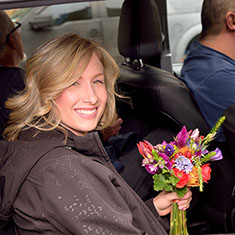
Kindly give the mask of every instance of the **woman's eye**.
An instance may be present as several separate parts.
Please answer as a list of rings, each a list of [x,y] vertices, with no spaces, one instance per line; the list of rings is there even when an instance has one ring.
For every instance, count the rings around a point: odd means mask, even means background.
[[[77,81],[73,83],[72,86],[78,86],[79,84]]]
[[[95,80],[94,83],[97,84],[104,84],[104,81],[99,79],[97,80]]]

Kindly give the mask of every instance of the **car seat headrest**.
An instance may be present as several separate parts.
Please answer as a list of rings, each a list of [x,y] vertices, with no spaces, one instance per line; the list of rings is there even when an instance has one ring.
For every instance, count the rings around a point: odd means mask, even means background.
[[[157,6],[154,0],[125,0],[123,4],[121,13],[120,17],[118,37],[118,43],[119,53],[126,58],[135,59],[142,59],[152,57],[160,57],[162,52],[162,48],[163,38],[162,30],[160,18]]]

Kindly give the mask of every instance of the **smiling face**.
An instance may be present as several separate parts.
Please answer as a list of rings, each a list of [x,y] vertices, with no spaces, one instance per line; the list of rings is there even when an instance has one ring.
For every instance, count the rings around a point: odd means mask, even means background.
[[[107,99],[107,93],[105,85],[104,76],[104,71],[103,66],[99,59],[94,52],[84,72],[77,80],[74,84],[67,88],[63,90],[62,94],[55,100],[59,109],[61,117],[61,125],[73,132],[76,135],[84,135],[88,132],[94,130],[102,116],[106,105]]]

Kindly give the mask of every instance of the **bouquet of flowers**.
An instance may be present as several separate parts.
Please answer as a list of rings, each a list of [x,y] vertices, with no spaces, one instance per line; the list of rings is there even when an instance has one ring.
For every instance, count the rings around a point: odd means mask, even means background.
[[[208,151],[207,148],[209,144],[215,137],[218,130],[226,118],[223,115],[216,123],[209,133],[205,137],[200,135],[198,129],[188,131],[184,125],[182,129],[177,135],[172,142],[168,143],[164,140],[162,144],[158,144],[154,146],[146,140],[142,141],[137,144],[139,152],[144,157],[142,164],[149,173],[153,175],[153,180],[154,190],[159,191],[175,191],[181,197],[185,195],[187,191],[187,187],[199,187],[199,191],[203,191],[203,182],[207,183],[210,178],[211,170],[209,161],[213,161],[222,159],[222,154],[219,148],[217,148],[213,151]],[[185,235],[188,234],[186,222],[186,211],[178,210],[177,203],[173,202],[170,221],[170,235],[176,235],[181,234]]]

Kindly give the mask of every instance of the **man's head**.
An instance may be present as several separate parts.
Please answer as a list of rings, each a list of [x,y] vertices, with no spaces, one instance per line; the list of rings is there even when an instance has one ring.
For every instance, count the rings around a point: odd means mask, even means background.
[[[210,36],[217,35],[222,31],[225,26],[229,28],[234,22],[235,24],[235,0],[204,0],[202,8],[201,17],[202,28],[201,39],[205,37],[206,36]]]
[[[0,10],[0,33],[1,31],[0,38],[0,60],[2,65],[11,66],[18,66],[21,61],[22,61],[23,57],[23,47],[20,35],[18,30],[19,28],[20,27],[15,24],[14,24],[10,18],[4,11]]]

